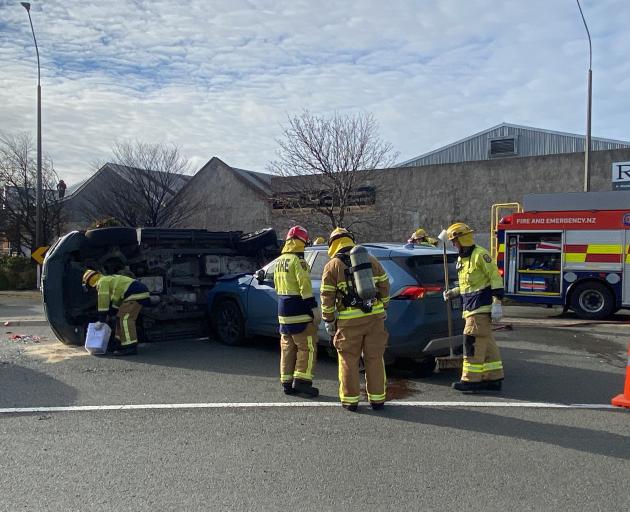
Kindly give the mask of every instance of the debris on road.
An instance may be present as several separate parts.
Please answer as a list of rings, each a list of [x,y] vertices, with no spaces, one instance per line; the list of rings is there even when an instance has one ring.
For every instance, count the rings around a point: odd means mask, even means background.
[[[27,343],[31,342],[35,343],[39,343],[42,339],[43,338],[39,336],[27,335],[17,334],[13,334],[8,338],[12,341]]]

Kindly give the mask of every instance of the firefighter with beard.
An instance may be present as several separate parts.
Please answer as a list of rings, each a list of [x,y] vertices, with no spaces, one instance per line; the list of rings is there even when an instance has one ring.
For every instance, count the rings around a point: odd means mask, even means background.
[[[389,282],[388,277],[380,263],[363,248],[365,263],[353,266],[351,259],[351,251],[356,247],[353,236],[344,228],[336,228],[331,234],[328,241],[330,261],[326,265],[323,272],[321,284],[321,295],[322,315],[326,323],[326,329],[331,337],[338,354],[339,368],[339,395],[342,406],[349,411],[357,411],[360,395],[359,366],[362,356],[364,363],[367,394],[371,407],[375,410],[383,409],[386,398],[386,376],[383,356],[388,340],[388,334],[384,325],[386,315],[385,310],[389,302]],[[357,292],[358,271],[368,272],[369,285],[373,287],[375,293],[373,299],[366,300],[361,298]]]
[[[493,335],[491,322],[500,320],[502,316],[501,300],[504,294],[503,281],[494,262],[487,250],[474,244],[473,231],[468,225],[458,222],[450,226],[446,231],[448,238],[458,250],[459,255],[457,264],[459,287],[444,291],[444,300],[448,301],[461,296],[463,304],[463,316],[465,320],[464,335],[464,358],[461,380],[452,384],[453,389],[466,393],[489,391],[500,391],[504,376],[501,356]]]
[[[280,378],[285,394],[299,394],[312,398],[318,396],[319,390],[312,385],[314,368],[317,356],[317,331],[321,318],[318,306],[313,294],[309,268],[304,258],[304,251],[309,241],[307,230],[300,226],[294,226],[288,231],[281,256],[276,260],[274,275],[274,284],[278,299],[278,318],[280,326],[281,342]]]

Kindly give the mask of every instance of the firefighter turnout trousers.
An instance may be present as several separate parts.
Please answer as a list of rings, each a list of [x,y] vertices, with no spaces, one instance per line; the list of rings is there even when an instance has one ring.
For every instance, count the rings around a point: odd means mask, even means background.
[[[317,356],[317,327],[313,321],[307,323],[303,332],[290,334],[282,333],[280,341],[281,349],[280,369],[281,381],[283,384],[293,382],[294,379],[298,379],[312,382]]]
[[[116,332],[115,336],[121,347],[129,346],[138,343],[136,324],[137,319],[142,308],[142,305],[136,301],[123,301],[117,312],[116,318],[117,318]]]
[[[492,331],[490,314],[480,313],[465,317],[464,338],[464,357],[461,381],[476,382],[504,379],[503,367],[499,350],[493,335]]]
[[[384,403],[386,399],[386,376],[383,356],[388,340],[388,334],[385,329],[383,315],[368,315],[360,318],[338,322],[337,329],[333,343],[338,353],[339,389],[339,396],[342,404],[347,405],[358,404],[360,397],[359,365],[362,355],[364,361],[366,386],[369,403]]]

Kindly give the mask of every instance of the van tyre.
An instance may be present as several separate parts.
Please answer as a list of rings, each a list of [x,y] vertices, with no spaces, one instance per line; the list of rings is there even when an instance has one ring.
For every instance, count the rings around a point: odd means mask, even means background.
[[[243,316],[238,305],[233,300],[223,300],[213,309],[212,320],[212,327],[217,338],[220,343],[230,346],[237,346],[243,344],[245,337],[245,325]]]
[[[612,315],[616,308],[614,297],[609,288],[602,283],[595,281],[591,281],[577,284],[571,294],[571,307],[580,318],[597,320],[604,319]]]
[[[237,243],[237,249],[238,251],[249,255],[254,254],[264,249],[278,249],[278,243],[277,236],[273,228],[266,228],[261,230],[243,235]]]
[[[86,231],[85,236],[88,241],[90,246],[95,247],[122,246],[127,245],[137,245],[137,232],[135,228],[123,227],[112,227],[110,228],[102,228]]]

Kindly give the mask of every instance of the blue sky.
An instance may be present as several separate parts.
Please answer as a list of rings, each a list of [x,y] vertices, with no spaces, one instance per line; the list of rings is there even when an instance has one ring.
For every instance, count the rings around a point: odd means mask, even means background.
[[[115,141],[132,139],[179,144],[195,170],[214,155],[236,167],[263,171],[273,156],[286,117],[307,109],[316,114],[368,111],[379,121],[382,138],[391,142],[403,161],[502,122],[576,133],[584,133],[588,52],[586,36],[575,0],[393,0],[389,2],[366,0],[327,1],[165,0],[56,1],[30,2],[42,65],[43,144],[61,176],[73,184],[93,171],[93,162],[106,160]],[[593,136],[630,140],[630,30],[630,0],[586,0],[582,2],[593,40]],[[36,134],[36,59],[27,14],[17,1],[0,0],[0,132],[28,131]]]

